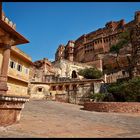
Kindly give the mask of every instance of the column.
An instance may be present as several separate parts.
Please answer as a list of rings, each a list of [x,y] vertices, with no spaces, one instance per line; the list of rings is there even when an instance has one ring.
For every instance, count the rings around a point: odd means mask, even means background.
[[[10,55],[10,51],[11,47],[9,45],[5,45],[4,47],[3,54],[3,60],[2,65],[1,74],[2,76],[6,76],[7,77],[8,68]]]
[[[107,82],[107,74],[104,74],[104,80],[106,84]]]
[[[7,45],[4,45],[3,48],[4,48],[3,53],[3,58],[1,70],[0,81],[0,94],[5,94],[8,89],[7,84],[7,76],[9,63],[10,53],[11,46]]]

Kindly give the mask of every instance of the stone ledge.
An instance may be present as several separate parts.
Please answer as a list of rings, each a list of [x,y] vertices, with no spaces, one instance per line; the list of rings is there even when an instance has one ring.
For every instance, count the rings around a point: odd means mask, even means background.
[[[91,111],[104,112],[116,112],[120,113],[118,112],[123,113],[140,113],[140,103],[138,102],[85,102],[84,105],[84,109],[87,110]]]
[[[20,97],[16,96],[10,96],[6,95],[8,96],[4,95],[2,96],[0,96],[0,101],[12,101],[21,102],[25,102],[29,101],[29,97],[22,97],[18,96]]]

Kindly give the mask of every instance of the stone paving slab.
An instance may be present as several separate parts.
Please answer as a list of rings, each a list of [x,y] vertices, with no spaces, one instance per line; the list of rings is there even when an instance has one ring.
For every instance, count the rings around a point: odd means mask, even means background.
[[[66,138],[64,137],[71,138],[130,138],[140,138],[140,114],[132,113],[134,114],[126,113],[112,113],[88,111],[82,109],[83,107],[79,105],[58,102],[52,101],[46,101],[42,100],[36,101],[32,100],[27,103],[26,103],[21,115],[21,120],[19,123],[6,127],[0,127],[0,137],[3,138],[10,138],[8,137],[15,138]]]

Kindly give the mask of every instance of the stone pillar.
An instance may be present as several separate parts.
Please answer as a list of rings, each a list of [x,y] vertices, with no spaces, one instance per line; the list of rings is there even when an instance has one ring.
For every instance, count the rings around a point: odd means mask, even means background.
[[[103,63],[101,58],[100,60],[99,58],[99,69],[102,73],[103,69],[103,64],[101,63]]]
[[[8,45],[4,45],[6,46],[2,46],[4,47],[3,54],[3,59],[1,71],[0,80],[0,95],[3,94],[5,94],[8,89],[7,84],[7,78],[8,68],[9,64],[10,52],[11,47]]]
[[[3,54],[3,60],[2,64],[1,75],[3,76],[7,76],[8,68],[10,55],[10,51],[11,47],[9,45],[5,45],[4,47]]]
[[[107,74],[104,74],[104,80],[106,84],[107,82]]]

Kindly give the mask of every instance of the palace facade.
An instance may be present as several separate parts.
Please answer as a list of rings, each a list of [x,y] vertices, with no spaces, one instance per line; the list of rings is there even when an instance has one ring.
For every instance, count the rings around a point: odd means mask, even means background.
[[[19,121],[20,119],[21,112],[24,107],[25,102],[29,101],[28,88],[29,78],[30,68],[32,64],[32,62],[31,57],[30,57],[15,46],[22,44],[29,43],[29,41],[16,31],[16,26],[12,21],[8,19],[2,11],[2,3],[0,3],[0,126],[4,126],[12,124]]]

